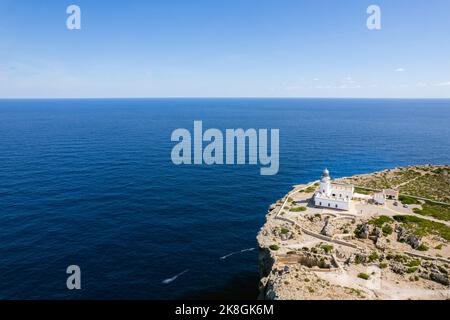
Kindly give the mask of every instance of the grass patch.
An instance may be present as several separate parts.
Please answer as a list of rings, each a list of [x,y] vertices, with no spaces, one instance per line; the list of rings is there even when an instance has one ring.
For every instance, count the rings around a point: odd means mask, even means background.
[[[389,223],[393,222],[393,219],[387,216],[386,216],[383,215],[376,218],[371,219],[369,222],[369,224],[374,225],[381,228],[385,223]]]
[[[383,269],[387,268],[388,264],[386,263],[380,263],[379,266],[382,270]]]
[[[408,196],[402,195],[401,196],[400,194],[399,199],[403,204],[409,205],[416,204],[420,204],[420,201],[414,198]]]
[[[373,192],[368,190],[359,187],[355,187],[354,190],[354,192],[360,194],[369,195]]]
[[[365,279],[363,280],[368,280],[370,277],[368,274],[364,273],[359,273],[358,276],[358,278]]]
[[[426,202],[422,205],[422,209],[416,208],[413,209],[414,212],[421,215],[434,217],[434,218],[446,221],[450,221],[450,206],[443,205],[439,204],[435,204],[430,202]]]
[[[307,208],[303,206],[298,207],[292,208],[288,211],[295,212],[303,212],[307,210]]]
[[[414,216],[408,215],[398,215],[394,216],[394,220],[403,224],[403,226],[418,236],[421,237],[425,236],[429,234],[437,235],[450,242],[450,227],[444,224],[437,222],[431,221]]]
[[[315,192],[316,188],[315,186],[311,186],[305,189],[306,194],[307,193],[311,193]]]

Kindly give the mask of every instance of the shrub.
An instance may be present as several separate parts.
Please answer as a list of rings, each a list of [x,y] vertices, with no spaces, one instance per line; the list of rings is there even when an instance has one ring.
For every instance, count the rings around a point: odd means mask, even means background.
[[[275,251],[279,250],[279,246],[277,245],[270,245],[269,248],[274,251]]]
[[[409,262],[408,266],[411,267],[415,267],[420,266],[421,263],[419,259],[414,259],[416,260],[411,260],[413,261]]]
[[[408,267],[407,272],[408,273],[413,273],[419,268],[417,267]]]
[[[429,249],[428,246],[423,243],[421,244],[420,245],[417,250],[422,251],[427,251]]]
[[[391,235],[393,232],[393,228],[391,226],[387,225],[382,227],[382,231],[384,235]]]
[[[443,248],[443,244],[440,244],[436,246],[435,249],[440,250]]]
[[[444,274],[447,275],[448,275],[448,271],[443,267],[442,266],[438,266],[439,271]]]
[[[285,228],[282,228],[281,230],[281,234],[288,234],[289,233],[289,229]]]
[[[380,263],[379,267],[382,269],[383,269],[387,268],[388,264],[386,263]]]
[[[333,249],[333,245],[325,244],[321,246],[322,249],[327,253],[328,253]]]
[[[358,276],[358,278],[365,279],[363,280],[367,280],[371,277],[367,274],[363,273],[359,273]]]
[[[369,256],[369,262],[372,262],[379,259],[379,254],[378,256],[377,252],[373,251],[375,252],[372,252]]]

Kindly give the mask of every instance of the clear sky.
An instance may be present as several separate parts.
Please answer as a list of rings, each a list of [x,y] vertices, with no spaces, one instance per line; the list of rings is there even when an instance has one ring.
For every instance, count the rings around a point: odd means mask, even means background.
[[[64,0],[0,0],[0,98],[65,97],[365,97],[450,98],[450,0],[445,0],[244,0],[150,0],[146,1]],[[381,7],[382,30],[371,31],[366,28],[367,7],[374,3]],[[66,25],[66,8],[73,3],[81,7],[81,30],[67,30]]]

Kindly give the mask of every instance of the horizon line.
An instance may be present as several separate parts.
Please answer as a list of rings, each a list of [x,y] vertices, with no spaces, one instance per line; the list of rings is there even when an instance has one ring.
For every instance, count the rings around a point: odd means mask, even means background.
[[[179,97],[161,96],[159,97],[27,97],[23,98],[15,97],[0,97],[0,101],[3,100],[133,100],[170,99],[216,99],[226,100],[227,99],[261,99],[259,100],[268,99],[286,99],[297,100],[301,99],[330,100],[450,100],[450,97],[317,97],[313,96],[309,97],[294,97],[272,96],[259,96],[228,97],[214,96],[199,96],[197,97],[193,96]]]

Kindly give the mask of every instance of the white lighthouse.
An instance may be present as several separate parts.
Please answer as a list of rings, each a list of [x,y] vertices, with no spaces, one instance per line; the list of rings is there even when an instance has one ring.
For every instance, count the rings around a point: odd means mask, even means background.
[[[320,185],[320,192],[326,195],[330,195],[331,193],[331,180],[328,169],[325,169],[322,174]]]
[[[315,205],[319,207],[323,207],[332,209],[343,210],[349,210],[351,201],[353,197],[354,191],[354,186],[332,182],[330,176],[328,169],[325,169],[322,174],[320,185],[319,189],[314,196]]]

